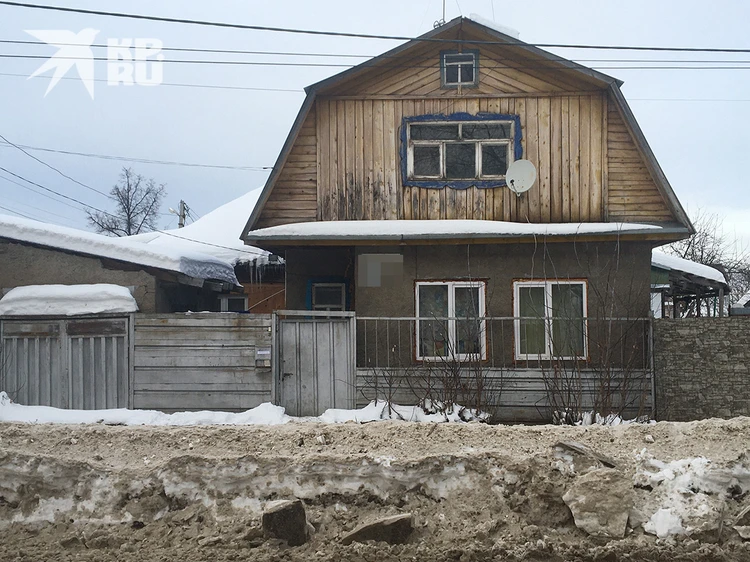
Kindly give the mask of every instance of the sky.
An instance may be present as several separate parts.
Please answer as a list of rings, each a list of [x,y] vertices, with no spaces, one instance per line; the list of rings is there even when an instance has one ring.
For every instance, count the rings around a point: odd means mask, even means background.
[[[0,56],[0,134],[55,169],[0,141],[0,180],[0,213],[13,213],[76,228],[88,228],[82,204],[112,212],[113,204],[105,195],[117,181],[123,165],[167,187],[159,226],[174,229],[178,218],[168,211],[184,199],[195,218],[264,184],[304,98],[303,88],[367,59],[350,55],[374,56],[398,45],[400,41],[335,37],[209,27],[58,12],[0,5],[0,55],[37,55],[37,59]],[[680,201],[691,216],[700,211],[721,215],[726,236],[744,249],[750,240],[750,220],[742,168],[750,138],[750,54],[658,52],[549,48],[553,52],[624,80],[623,92]],[[446,20],[473,13],[519,31],[521,40],[532,43],[750,49],[745,26],[750,19],[750,2],[721,0],[710,5],[692,0],[608,2],[597,0],[555,1],[445,0]],[[37,4],[277,27],[415,37],[430,30],[442,16],[443,0],[316,1],[196,0],[127,1],[35,0]],[[38,40],[26,31],[61,30],[77,33],[89,28],[97,31],[95,45],[112,40],[156,39],[165,47],[338,55],[333,57],[164,51],[165,59],[265,62],[271,65],[196,64],[164,62],[162,85],[107,85],[107,61],[94,62],[93,100],[74,68],[47,94],[53,69],[36,78],[27,78],[58,50],[54,46],[5,43]],[[200,165],[192,166],[98,158],[42,151],[38,148],[112,157]],[[645,66],[644,59],[660,61],[649,65],[701,66],[711,69],[629,69],[622,66]],[[95,55],[106,58],[106,49],[94,49]],[[64,200],[39,185],[71,198]]]

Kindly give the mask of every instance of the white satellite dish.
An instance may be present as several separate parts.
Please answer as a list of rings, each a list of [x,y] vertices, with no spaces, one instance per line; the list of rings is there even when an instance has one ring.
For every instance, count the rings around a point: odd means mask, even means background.
[[[532,187],[536,180],[537,176],[537,172],[535,167],[531,161],[522,159],[514,162],[510,165],[506,173],[506,182],[509,188],[518,195],[527,191]]]

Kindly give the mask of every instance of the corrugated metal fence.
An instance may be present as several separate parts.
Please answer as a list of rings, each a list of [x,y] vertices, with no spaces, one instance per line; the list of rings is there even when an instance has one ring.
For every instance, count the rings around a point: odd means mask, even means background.
[[[93,318],[82,317],[61,319],[33,318],[3,319],[0,323],[0,388],[6,390],[16,402],[29,405],[45,405],[63,408],[90,409],[114,408],[131,406],[129,391],[130,358],[129,339],[132,317],[99,317]]]

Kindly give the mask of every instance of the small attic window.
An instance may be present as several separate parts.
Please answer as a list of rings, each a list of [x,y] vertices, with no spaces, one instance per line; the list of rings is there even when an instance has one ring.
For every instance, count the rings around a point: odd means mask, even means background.
[[[441,51],[441,85],[445,88],[455,88],[460,86],[473,87],[478,86],[478,68],[479,52],[475,50],[468,50],[463,52],[453,51]]]

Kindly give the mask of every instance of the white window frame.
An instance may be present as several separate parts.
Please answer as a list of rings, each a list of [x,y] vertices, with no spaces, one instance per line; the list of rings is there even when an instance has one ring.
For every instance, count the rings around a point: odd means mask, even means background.
[[[446,88],[456,88],[460,86],[465,87],[474,87],[478,85],[478,69],[479,65],[478,56],[478,51],[473,50],[467,51],[446,51],[441,53],[441,87]],[[470,81],[461,81],[461,66],[471,65],[473,70],[473,79]],[[447,69],[450,65],[458,67],[457,78],[457,82],[449,82],[447,76]],[[452,56],[472,56],[472,62],[449,62],[447,59]]]
[[[557,280],[553,281],[514,281],[514,343],[515,359],[520,360],[550,360],[554,358],[564,360],[580,360],[588,358],[588,325],[587,302],[587,282],[583,280]],[[582,285],[582,300],[583,308],[582,312],[583,326],[583,353],[579,356],[553,356],[552,289],[553,285]],[[544,319],[545,323],[545,353],[521,354],[521,326],[520,303],[520,288],[541,287],[545,289]]]
[[[454,359],[461,360],[487,360],[486,324],[485,318],[486,292],[486,282],[482,281],[416,281],[415,286],[415,308],[416,312],[415,333],[415,356],[418,361],[442,361]],[[455,288],[479,288],[479,298],[478,309],[480,321],[480,331],[479,336],[481,353],[479,358],[475,353],[458,353],[448,356],[422,356],[420,352],[421,335],[420,330],[420,320],[432,320],[428,317],[421,318],[419,306],[419,289],[423,286],[436,286],[434,285],[448,286],[448,342],[451,347],[456,350],[457,339],[456,330],[456,320],[462,320],[455,317]]]
[[[499,120],[455,121],[421,121],[407,124],[407,171],[408,179],[417,181],[422,180],[460,181],[483,180],[503,180],[506,174],[500,175],[482,174],[482,147],[494,145],[507,147],[507,167],[514,161],[515,122],[511,120]],[[455,140],[411,140],[411,126],[430,125],[458,125],[460,139],[463,134],[463,125],[478,125],[476,124],[491,125],[497,124],[511,127],[508,139],[478,139]],[[469,178],[448,178],[446,167],[446,148],[447,144],[475,144],[475,164],[476,176]],[[414,172],[414,146],[438,146],[440,151],[440,174],[431,176],[423,175],[417,176]]]
[[[220,312],[229,312],[229,299],[243,299],[243,310],[247,311],[248,307],[248,299],[247,295],[235,295],[223,295],[219,296],[220,304]]]
[[[313,282],[311,288],[311,309],[321,311],[346,311],[346,284],[339,282]],[[318,304],[315,302],[316,290],[317,287],[335,287],[340,288],[341,294],[341,301],[339,305],[335,307],[329,304]]]

